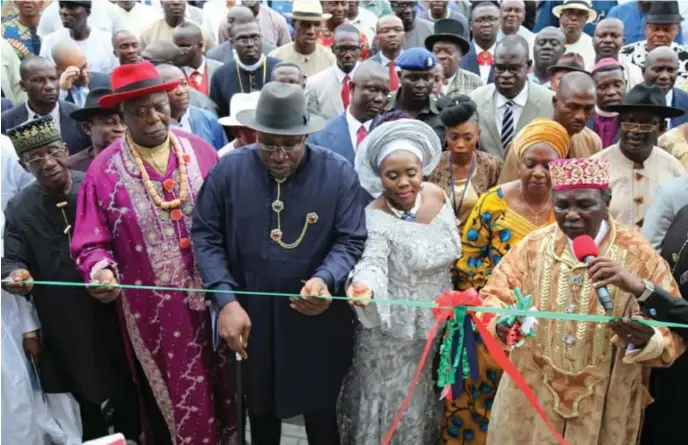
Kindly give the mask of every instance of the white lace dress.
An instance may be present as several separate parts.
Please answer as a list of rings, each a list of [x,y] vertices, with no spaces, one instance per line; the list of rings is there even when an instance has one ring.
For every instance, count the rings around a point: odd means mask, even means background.
[[[366,308],[355,308],[360,322],[356,328],[353,364],[341,390],[338,410],[342,445],[379,445],[387,432],[409,388],[434,318],[430,309],[370,303]],[[460,239],[454,214],[446,205],[429,225],[407,222],[378,209],[366,209],[366,218],[369,235],[362,258],[354,270],[354,280],[367,282],[377,299],[433,301],[445,290],[451,289],[451,268],[460,254]],[[436,393],[432,373],[432,361],[439,342],[438,338],[411,400],[391,443],[395,445],[439,445],[443,412],[443,404]]]

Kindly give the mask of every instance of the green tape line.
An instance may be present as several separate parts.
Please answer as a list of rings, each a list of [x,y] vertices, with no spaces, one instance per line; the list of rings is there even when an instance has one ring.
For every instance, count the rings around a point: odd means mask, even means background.
[[[608,323],[619,318],[605,315],[582,314],[558,312],[520,310],[507,308],[481,307],[471,307],[467,310],[479,313],[488,313],[498,315],[534,317],[540,319],[551,319],[581,322],[602,323]],[[212,290],[200,288],[188,288],[119,284],[115,286],[124,289],[160,291],[209,293],[264,296],[290,298],[300,298],[299,294],[271,292]],[[438,307],[434,301],[376,299],[370,300],[376,304],[433,309]],[[111,287],[107,285],[97,285],[80,282],[38,281],[31,281],[31,284],[41,286],[72,287]],[[679,328],[688,329],[688,324],[667,322],[645,319],[637,320],[649,326],[656,327]],[[331,300],[340,300],[347,301],[358,299],[340,296],[330,296]],[[10,284],[11,280],[1,280],[5,284]]]

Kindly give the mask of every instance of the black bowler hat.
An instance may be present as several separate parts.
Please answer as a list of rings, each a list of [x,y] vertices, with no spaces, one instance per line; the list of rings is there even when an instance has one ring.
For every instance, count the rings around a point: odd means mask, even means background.
[[[646,19],[646,23],[657,24],[680,24],[683,19],[679,11],[678,1],[653,1]]]
[[[662,118],[674,118],[684,115],[684,110],[666,105],[666,97],[664,92],[658,85],[648,86],[642,82],[631,89],[625,96],[622,104],[610,105],[604,110],[619,113],[637,111],[648,111]]]
[[[70,117],[76,121],[83,122],[88,120],[95,115],[106,115],[118,113],[118,110],[114,108],[109,108],[101,107],[98,102],[101,97],[112,94],[112,90],[108,88],[95,88],[90,90],[85,99],[84,107],[76,110],[70,113]]]
[[[466,34],[462,24],[454,19],[442,19],[435,22],[434,29],[434,33],[425,39],[425,46],[429,51],[433,51],[433,46],[436,42],[445,41],[451,42],[456,44],[460,47],[463,56],[470,50],[470,42],[464,37]]]

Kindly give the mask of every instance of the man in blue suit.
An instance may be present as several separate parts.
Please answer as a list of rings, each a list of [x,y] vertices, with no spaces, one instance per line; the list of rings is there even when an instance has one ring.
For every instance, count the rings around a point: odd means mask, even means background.
[[[659,47],[648,53],[646,57],[645,66],[643,70],[644,82],[648,85],[657,85],[662,88],[665,93],[667,100],[667,106],[678,108],[684,110],[688,110],[688,93],[679,88],[674,88],[678,74],[679,63],[677,54],[670,47]],[[667,129],[671,129],[688,122],[688,113],[679,117],[667,119],[668,127]]]
[[[351,94],[351,101],[348,108],[340,115],[328,121],[324,129],[310,136],[308,143],[329,149],[341,155],[353,164],[357,147],[369,132],[374,118],[383,112],[388,99],[389,89],[389,72],[379,63],[371,60],[360,63],[357,68],[350,86]]]
[[[200,108],[190,105],[190,91],[185,74],[179,67],[167,64],[156,65],[156,68],[162,81],[167,82],[179,81],[180,83],[177,88],[167,93],[170,104],[171,117],[176,121],[179,127],[200,137],[218,150],[225,146],[227,142],[224,131],[218,122],[216,116],[209,112]]]
[[[459,64],[460,68],[480,76],[484,84],[493,83],[494,77],[492,65],[498,35],[500,28],[500,8],[493,3],[485,2],[483,3],[475,3],[471,9],[470,20],[470,26],[473,39],[468,52],[462,56]]]

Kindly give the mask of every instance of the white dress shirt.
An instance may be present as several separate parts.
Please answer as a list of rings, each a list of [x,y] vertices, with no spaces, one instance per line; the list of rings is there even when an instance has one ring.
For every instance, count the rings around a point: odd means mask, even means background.
[[[582,57],[584,62],[584,66],[594,66],[596,57],[595,51],[593,46],[592,39],[588,34],[582,33],[578,41],[572,44],[566,44],[566,53],[577,53]]]
[[[350,138],[355,152],[357,148],[357,134],[361,126],[365,126],[367,135],[369,133],[372,122],[372,120],[369,120],[364,123],[359,122],[355,117],[354,118],[347,107],[346,113],[346,117]]]
[[[196,71],[201,75],[198,78],[198,82],[202,82],[202,78],[206,71],[207,66],[207,62],[205,56],[203,56],[202,63],[198,69],[188,66],[183,67],[183,69],[190,82],[194,82],[191,78],[192,74]],[[210,83],[210,78],[208,81],[208,88]],[[196,86],[200,86],[200,83],[197,83]],[[239,59],[234,59],[237,60]]]
[[[349,81],[351,81],[358,66],[358,62],[349,74],[346,73],[339,68],[337,64],[332,67],[334,69],[335,75],[340,86],[342,86],[344,81],[345,76],[349,75]]]
[[[50,115],[55,123],[59,132],[60,129],[60,119],[59,102],[57,102],[54,108],[50,113]],[[39,115],[30,108],[28,101],[24,103],[28,113],[28,118],[25,123],[33,120],[37,118],[37,117],[42,115]]]
[[[528,98],[528,82],[526,82],[524,87],[518,95],[510,100],[513,102],[512,111],[514,129],[516,129],[521,115],[526,105]],[[495,93],[495,111],[496,125],[501,137],[502,124],[506,108],[506,104],[509,100],[496,90]]]
[[[458,71],[457,69],[457,71],[453,76],[448,79],[445,79],[445,82],[442,86],[442,93],[446,95],[453,82],[457,75]]]
[[[123,8],[115,4],[115,11],[122,23],[126,24],[126,28],[134,34],[138,38],[142,31],[151,26],[153,22],[163,17],[161,7],[156,7],[136,2],[130,11],[127,11]]]
[[[665,95],[666,99],[666,104],[668,107],[672,107],[673,95],[673,89],[672,89]],[[666,118],[667,130],[671,129],[671,120],[670,118]]]
[[[492,66],[488,65],[480,65],[479,63],[479,68],[480,76],[484,84],[487,85],[488,83],[489,76]],[[474,41],[473,43],[475,47],[476,52],[476,56],[485,51]],[[496,47],[496,42],[492,47],[487,50],[492,56],[494,58],[495,49]]]
[[[88,18],[88,23],[91,27],[105,32],[110,36],[117,31],[129,28],[120,18],[115,8],[120,9],[119,7],[113,4],[108,0],[92,0],[91,14]],[[59,12],[59,2],[53,1],[45,8],[41,14],[37,30],[38,35],[43,38],[56,31],[63,28],[62,22]]]
[[[68,29],[62,28],[44,37],[41,45],[40,56],[54,62],[52,58],[52,47],[58,42],[67,39],[74,41],[82,50],[87,57],[90,70],[106,74],[110,74],[113,69],[119,65],[119,60],[115,57],[113,49],[111,34],[96,28],[91,28],[89,37],[83,40],[73,40]]]

